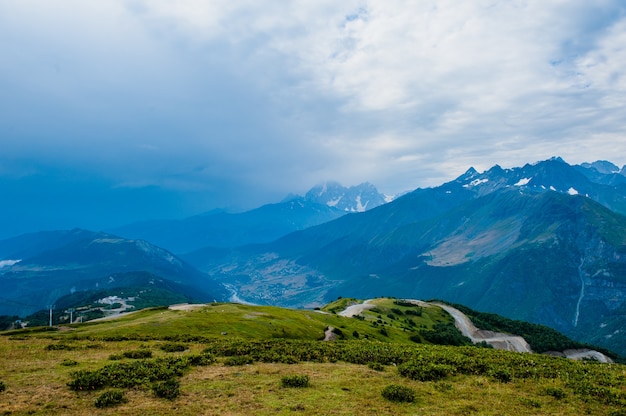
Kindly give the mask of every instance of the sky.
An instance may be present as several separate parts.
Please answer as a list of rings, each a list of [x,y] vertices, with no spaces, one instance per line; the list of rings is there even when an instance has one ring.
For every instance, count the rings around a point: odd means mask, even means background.
[[[248,209],[280,200],[289,193],[303,194],[312,186],[331,179],[347,186],[369,181],[386,195],[436,185],[457,177],[472,166],[481,172],[496,164],[510,168],[560,155],[571,164],[607,159],[620,166],[626,164],[626,5],[623,0],[467,0],[462,2],[449,0],[185,0],[0,0],[0,237],[40,229],[79,227],[102,229],[142,219],[180,218],[217,208]]]

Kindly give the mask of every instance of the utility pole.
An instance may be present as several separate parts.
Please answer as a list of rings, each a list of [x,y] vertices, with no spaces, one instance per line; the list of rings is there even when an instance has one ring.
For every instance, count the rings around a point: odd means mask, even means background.
[[[55,306],[56,305],[49,305],[49,326],[52,327],[53,321],[53,310]]]
[[[65,312],[69,312],[70,314],[70,318],[69,323],[72,324],[73,322],[73,313],[75,310],[74,308],[70,308]]]

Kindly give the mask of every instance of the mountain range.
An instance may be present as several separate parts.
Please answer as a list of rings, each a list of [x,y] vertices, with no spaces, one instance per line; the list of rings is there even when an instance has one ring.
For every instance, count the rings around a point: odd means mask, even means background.
[[[0,241],[0,314],[26,315],[62,299],[72,301],[67,295],[79,292],[81,300],[100,296],[102,289],[153,285],[179,299],[203,301],[237,299],[253,303],[313,308],[340,297],[372,298],[382,296],[421,299],[441,299],[512,318],[550,326],[580,341],[598,345],[626,354],[626,170],[606,161],[574,165],[557,158],[506,170],[497,165],[481,173],[471,168],[454,180],[437,187],[416,190],[389,202],[368,183],[347,189],[331,182],[311,189],[304,197],[296,196],[243,213],[213,212],[183,220],[136,223],[106,233],[79,230],[34,233]]]
[[[0,268],[0,291],[2,299],[0,306],[0,315],[12,315],[25,316],[54,304],[62,297],[79,292],[102,291],[108,289],[142,285],[147,288],[157,287],[201,301],[223,300],[227,294],[225,288],[171,253],[142,240],[129,240],[108,234],[76,229],[75,230],[27,234],[0,242],[0,258],[4,259]]]
[[[184,258],[217,280],[238,288],[239,296],[254,303],[312,307],[326,303],[338,296],[373,297],[384,295],[425,299],[438,298],[517,319],[548,325],[579,340],[626,352],[626,217],[626,175],[606,162],[572,166],[558,157],[549,160],[512,169],[495,166],[482,174],[471,168],[456,179],[438,187],[416,190],[393,201],[366,212],[342,217],[327,223],[290,234],[272,243],[225,250],[204,249],[188,254]]]
[[[328,182],[314,187],[303,196],[290,195],[279,203],[269,204],[241,213],[229,213],[218,210],[180,220],[167,220],[139,222],[108,230],[113,234],[122,236],[126,238],[146,240],[175,253],[185,253],[209,246],[214,247],[234,247],[249,244],[270,242],[292,232],[327,222],[351,212],[360,212],[377,207],[393,199],[380,193],[372,184],[364,183],[357,186],[345,187],[335,182]]]

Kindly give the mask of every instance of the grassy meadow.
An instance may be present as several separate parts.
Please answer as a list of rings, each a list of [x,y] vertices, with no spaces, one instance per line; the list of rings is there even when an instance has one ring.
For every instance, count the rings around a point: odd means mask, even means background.
[[[439,346],[409,340],[419,328],[428,329],[441,322],[449,322],[450,318],[440,308],[419,308],[399,305],[390,299],[377,299],[376,308],[362,313],[362,318],[342,318],[330,312],[228,304],[214,304],[179,310],[158,308],[136,312],[113,320],[74,325],[50,330],[45,328],[6,332],[0,339],[0,415],[82,415],[86,414],[145,415],[472,415],[626,415],[626,365],[581,362],[535,354],[520,354],[483,348]],[[343,308],[356,301],[341,299],[323,309]],[[322,341],[328,327],[336,328],[334,341]],[[383,398],[383,391],[394,393]]]

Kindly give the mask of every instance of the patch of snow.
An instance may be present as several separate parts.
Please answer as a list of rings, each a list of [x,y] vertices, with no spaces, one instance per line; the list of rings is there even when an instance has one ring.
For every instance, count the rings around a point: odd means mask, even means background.
[[[550,186],[550,188],[548,188],[552,191],[557,191],[555,187],[554,186]]]
[[[21,259],[17,260],[0,260],[0,268],[11,266],[12,266],[22,261]]]
[[[447,192],[446,190],[446,194],[452,194],[452,191],[448,190]]]
[[[580,193],[577,190],[572,187],[570,187],[567,192],[568,194],[574,196],[572,195],[577,195]]]
[[[512,186],[524,186],[528,184],[532,179],[533,178],[522,178],[516,183]]]
[[[340,202],[343,197],[343,196],[338,197],[338,198],[327,202],[327,205],[331,207],[336,207],[339,202]]]
[[[356,198],[356,211],[359,212],[364,212],[369,202],[368,200],[364,206],[362,203],[361,199],[361,195],[358,195]]]
[[[470,182],[469,184],[463,185],[463,187],[467,188],[480,185],[480,184],[489,182],[490,181],[486,178],[482,179],[476,179]]]
[[[384,201],[387,203],[392,202],[395,198],[395,196],[391,195],[386,195],[385,193],[384,197]]]

